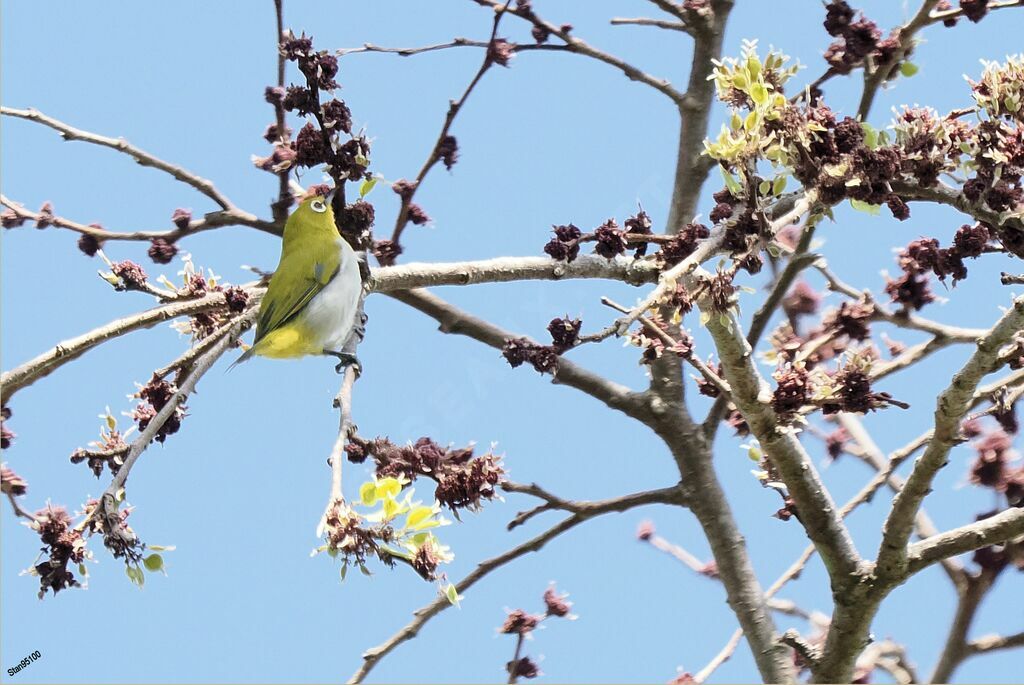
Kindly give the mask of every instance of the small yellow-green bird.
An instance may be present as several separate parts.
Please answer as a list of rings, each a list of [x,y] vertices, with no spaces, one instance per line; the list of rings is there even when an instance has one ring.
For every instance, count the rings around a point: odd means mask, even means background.
[[[358,257],[352,247],[338,234],[329,197],[314,195],[304,199],[289,217],[285,225],[280,262],[271,279],[259,311],[254,343],[232,366],[243,362],[255,355],[273,358],[295,358],[311,355],[330,355],[339,358],[338,371],[344,366],[359,362],[343,349],[355,327],[362,286]]]

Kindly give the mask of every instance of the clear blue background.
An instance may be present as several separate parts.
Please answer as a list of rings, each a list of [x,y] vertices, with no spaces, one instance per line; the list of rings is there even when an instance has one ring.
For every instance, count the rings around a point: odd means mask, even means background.
[[[133,526],[149,543],[178,545],[167,557],[169,577],[153,577],[138,591],[97,542],[89,589],[36,600],[37,579],[18,575],[35,557],[39,541],[3,507],[2,668],[39,649],[43,658],[15,677],[18,682],[315,682],[345,679],[359,666],[361,651],[391,635],[437,591],[402,568],[340,582],[331,559],[309,556],[329,486],[328,455],[338,424],[330,403],[338,382],[329,360],[313,359],[294,363],[256,361],[225,376],[222,364],[202,381],[181,433],[147,451],[128,482]],[[83,128],[126,139],[215,181],[238,205],[266,216],[277,182],[248,161],[268,148],[260,136],[273,115],[262,94],[276,72],[272,2],[75,3],[11,0],[3,4],[3,103],[35,108]],[[662,228],[674,169],[677,117],[668,99],[597,62],[567,54],[527,53],[487,75],[456,122],[461,158],[451,174],[437,168],[417,197],[434,221],[406,232],[406,260],[444,261],[539,253],[553,222],[592,228],[612,215],[622,221],[640,201]],[[664,682],[680,668],[696,672],[720,649],[736,627],[721,587],[634,540],[636,524],[651,517],[666,536],[705,558],[708,549],[692,516],[681,509],[654,508],[594,520],[487,578],[374,670],[373,681],[500,681],[514,644],[495,632],[509,607],[537,610],[549,580],[572,594],[579,621],[550,621],[528,646],[551,682]],[[513,477],[573,498],[598,498],[673,483],[678,475],[666,450],[647,429],[525,368],[511,370],[495,350],[466,339],[439,335],[434,321],[385,297],[373,297],[354,412],[362,433],[406,441],[428,434],[441,442],[495,444]],[[30,483],[26,506],[39,509],[47,499],[74,509],[105,486],[67,455],[97,437],[99,413],[132,409],[125,396],[188,343],[162,325],[112,342],[20,393],[12,404],[17,441],[2,457]],[[3,118],[3,193],[34,208],[51,199],[60,215],[118,230],[167,229],[173,208],[213,209],[206,197],[115,152],[61,139],[43,126]],[[3,368],[9,369],[66,338],[152,304],[145,295],[115,292],[95,275],[101,264],[77,252],[74,233],[28,227],[3,233]],[[374,141],[372,169],[391,180],[415,175],[436,136],[449,99],[460,94],[482,58],[474,48],[416,56],[354,55],[341,60],[342,95]],[[285,25],[314,34],[318,49],[373,43],[409,47],[465,36],[486,39],[492,15],[469,2],[287,2]],[[1013,9],[954,31],[931,26],[915,58],[922,71],[879,95],[870,120],[884,126],[895,104],[921,102],[945,111],[971,102],[962,75],[1019,48],[1024,12]],[[509,329],[544,339],[546,323],[555,315],[582,315],[590,330],[605,325],[613,314],[597,303],[602,294],[631,303],[640,292],[619,283],[514,284],[442,289],[440,295]],[[892,249],[924,234],[947,241],[964,219],[946,210],[915,205],[908,223],[837,209],[838,223],[819,232],[835,271],[859,287],[881,288],[881,269],[895,270]],[[555,23],[572,22],[579,37],[684,85],[693,43],[683,34],[608,25],[609,17],[656,13],[646,2],[535,0],[536,10]],[[807,544],[800,526],[772,519],[778,498],[755,483],[738,442],[722,430],[715,460],[763,583],[770,584]],[[826,38],[820,1],[738,2],[726,36],[726,52],[736,54],[744,37],[777,46],[810,67],[796,78],[802,84],[821,74]],[[925,676],[939,651],[954,603],[947,578],[933,568],[893,594],[874,624],[875,635],[903,641]],[[928,426],[934,397],[964,355],[952,349],[881,385],[914,409],[882,412],[865,419],[884,450],[896,448]],[[513,495],[441,532],[456,554],[452,579],[557,520],[551,513],[510,534],[503,525],[532,501]],[[280,242],[250,229],[230,228],[186,240],[196,262],[237,283],[249,279],[241,264],[273,268]],[[997,257],[969,265],[973,276],[925,314],[944,321],[987,327],[1010,298],[995,274],[1021,266]],[[971,449],[957,448],[926,504],[941,529],[960,525],[991,505],[991,495],[964,485]],[[978,617],[975,634],[1021,630],[1021,575],[1007,571]],[[635,352],[612,341],[573,352],[573,359],[637,389],[647,384]],[[820,443],[808,442],[837,500],[846,500],[870,474],[853,458],[828,466]],[[956,675],[966,681],[1006,681],[1019,678],[1020,652],[972,659]],[[781,594],[811,609],[829,610],[828,584],[818,561]],[[872,553],[889,495],[853,515],[851,526],[863,553]],[[860,76],[828,84],[828,102],[843,114],[855,110]],[[905,20],[917,3],[861,2],[884,28]],[[713,680],[750,681],[757,674],[743,645]],[[151,276],[179,270],[149,263],[144,244],[118,243],[107,254],[141,261]],[[377,189],[378,234],[390,233],[397,196]],[[510,18],[500,33],[526,43],[529,26]],[[368,473],[365,466],[347,466],[349,495]],[[691,389],[691,408],[701,417],[707,404]],[[710,209],[711,181],[700,209]],[[744,296],[746,315],[758,298]],[[703,355],[712,348],[697,332]]]

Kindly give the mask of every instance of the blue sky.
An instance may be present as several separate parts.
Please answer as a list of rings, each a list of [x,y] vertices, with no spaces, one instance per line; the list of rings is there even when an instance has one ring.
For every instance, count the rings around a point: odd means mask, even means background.
[[[330,481],[326,461],[338,424],[330,403],[339,383],[328,360],[286,362],[258,360],[227,375],[219,367],[203,380],[181,432],[146,452],[128,482],[133,525],[146,542],[178,546],[167,558],[168,574],[136,589],[98,543],[89,588],[37,601],[35,579],[18,574],[34,560],[39,540],[2,510],[2,671],[37,649],[43,656],[13,682],[325,682],[349,677],[363,650],[389,637],[436,589],[402,569],[338,582],[337,568],[326,557],[309,558]],[[11,107],[34,107],[81,128],[121,137],[211,179],[240,206],[266,216],[277,182],[248,161],[267,148],[260,136],[273,114],[261,95],[276,73],[272,2],[76,3],[12,0],[2,4],[2,101]],[[659,226],[667,211],[678,125],[668,99],[595,62],[571,55],[527,53],[485,78],[454,125],[462,156],[452,172],[436,169],[417,196],[434,223],[405,232],[406,260],[446,261],[539,253],[554,222],[592,228],[612,215],[622,221],[641,201]],[[651,517],[663,534],[705,558],[709,552],[691,515],[679,509],[649,508],[594,520],[484,580],[373,671],[373,681],[498,682],[514,641],[495,632],[508,608],[538,609],[549,580],[572,594],[579,621],[549,621],[528,645],[550,682],[664,682],[680,667],[696,672],[723,645],[736,626],[720,587],[634,541],[636,524]],[[511,477],[581,500],[671,484],[678,477],[667,451],[648,430],[525,368],[512,370],[491,347],[437,333],[435,322],[387,298],[372,297],[354,414],[362,434],[490,446],[504,455]],[[66,457],[97,436],[100,412],[131,410],[126,394],[188,344],[165,325],[105,345],[21,393],[12,404],[17,441],[3,458],[30,483],[25,505],[40,508],[46,499],[75,508],[106,485]],[[2,135],[3,193],[34,208],[51,199],[58,214],[118,230],[166,228],[176,206],[209,212],[211,203],[191,189],[109,150],[62,141],[50,130],[4,117]],[[144,294],[114,292],[94,274],[101,264],[80,254],[70,232],[24,228],[2,234],[2,368],[8,369],[66,338],[152,304]],[[480,63],[477,50],[462,49],[417,56],[351,55],[341,62],[342,96],[374,142],[372,169],[391,180],[415,175],[435,138],[449,100],[459,94]],[[362,44],[415,46],[462,37],[486,38],[491,16],[470,2],[286,2],[286,26],[312,33],[320,49]],[[1024,11],[1009,10],[952,31],[932,26],[915,56],[921,73],[880,94],[870,121],[884,126],[894,105],[916,102],[947,110],[970,102],[962,75],[1018,49]],[[619,283],[510,284],[440,289],[442,296],[513,331],[543,338],[550,318],[568,313],[595,330],[610,321],[600,295],[631,303],[640,292]],[[848,283],[880,290],[882,269],[895,270],[892,249],[924,234],[948,241],[963,219],[949,211],[916,205],[904,224],[839,208],[836,222],[819,231],[832,266]],[[571,22],[578,36],[683,85],[692,49],[689,37],[648,28],[608,26],[607,18],[653,13],[646,2],[535,0],[536,10],[555,23]],[[736,440],[722,430],[715,461],[764,585],[775,579],[807,543],[800,526],[773,519],[778,499],[755,482]],[[726,52],[738,53],[742,39],[756,38],[809,65],[796,79],[804,84],[821,73],[826,39],[819,0],[738,4],[726,35]],[[930,669],[952,612],[952,590],[942,573],[931,569],[895,593],[876,619],[874,633],[907,643],[913,662]],[[883,450],[894,449],[927,428],[934,396],[964,355],[952,349],[880,387],[914,406],[908,413],[889,410],[865,419]],[[551,513],[510,534],[503,526],[529,499],[511,495],[441,532],[456,554],[452,579],[557,520]],[[184,244],[196,262],[237,283],[248,279],[243,263],[272,269],[280,247],[277,239],[242,227],[195,236]],[[997,258],[969,266],[973,276],[925,314],[943,321],[986,327],[1010,298],[994,276],[1015,266]],[[963,485],[971,450],[959,448],[926,504],[940,529],[960,525],[991,505],[990,495]],[[1006,573],[978,617],[975,634],[1021,630],[1021,575]],[[573,359],[637,389],[647,382],[633,352],[612,341],[573,352]],[[808,444],[837,500],[845,500],[870,476],[851,458],[826,467],[822,449]],[[810,609],[828,609],[828,583],[817,560],[783,595]],[[1005,653],[966,662],[957,677],[970,681],[1008,681],[1021,655]],[[861,550],[874,549],[888,495],[850,520]],[[917,5],[877,0],[860,5],[885,28],[904,20]],[[830,82],[827,102],[844,114],[855,109],[860,78]],[[751,681],[757,673],[744,645],[714,680]],[[141,261],[151,276],[179,270],[149,263],[143,245],[116,244],[107,255]],[[380,188],[373,194],[381,234],[393,223],[397,197]],[[525,43],[529,27],[508,20],[501,34]],[[348,495],[367,475],[365,466],[347,466]],[[690,405],[699,417],[707,405],[692,391]],[[697,330],[698,349],[708,355],[711,343]],[[712,183],[700,208],[708,212]]]

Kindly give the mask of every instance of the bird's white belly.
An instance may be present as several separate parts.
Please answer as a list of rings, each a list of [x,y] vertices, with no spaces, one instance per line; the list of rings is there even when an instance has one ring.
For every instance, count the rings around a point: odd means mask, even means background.
[[[332,351],[341,351],[353,327],[362,285],[357,258],[351,249],[345,249],[339,244],[342,254],[341,270],[322,291],[312,298],[303,315],[303,322],[318,339],[318,344],[324,349]]]

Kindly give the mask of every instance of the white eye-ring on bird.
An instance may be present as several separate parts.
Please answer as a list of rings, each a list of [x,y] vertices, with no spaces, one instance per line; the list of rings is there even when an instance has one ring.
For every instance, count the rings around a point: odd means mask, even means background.
[[[318,213],[322,213],[326,211],[327,205],[321,200],[315,200],[310,205],[313,210]]]

